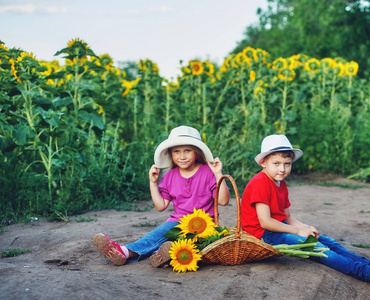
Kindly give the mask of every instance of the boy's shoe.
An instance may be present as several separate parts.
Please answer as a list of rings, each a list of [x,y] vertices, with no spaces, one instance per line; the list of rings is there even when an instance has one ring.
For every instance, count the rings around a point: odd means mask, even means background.
[[[101,254],[105,256],[112,261],[114,265],[120,266],[125,264],[127,259],[123,253],[123,252],[119,244],[114,242],[108,237],[101,233],[94,235],[94,244],[96,248]]]
[[[169,241],[167,241],[161,245],[156,253],[152,254],[149,259],[152,266],[155,267],[160,267],[166,265],[164,264],[168,264],[171,258],[170,257],[169,251],[171,247],[173,242]]]

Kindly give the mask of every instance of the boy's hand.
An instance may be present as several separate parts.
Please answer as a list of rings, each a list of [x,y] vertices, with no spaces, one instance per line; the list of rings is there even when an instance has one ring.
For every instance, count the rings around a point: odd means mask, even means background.
[[[299,229],[297,234],[301,236],[307,237],[311,235],[312,235],[317,238],[319,238],[319,233],[317,229],[311,226],[309,226],[300,228]]]
[[[152,165],[152,167],[150,169],[149,174],[149,178],[150,182],[155,183],[156,183],[159,177],[160,169],[155,166],[156,165]]]

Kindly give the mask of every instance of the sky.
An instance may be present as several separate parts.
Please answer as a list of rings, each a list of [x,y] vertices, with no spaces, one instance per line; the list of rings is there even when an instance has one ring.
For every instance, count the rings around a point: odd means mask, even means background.
[[[33,53],[37,59],[50,61],[56,59],[63,61],[61,56],[55,57],[56,52],[67,46],[68,41],[78,38],[86,42],[96,55],[109,54],[112,58],[115,64],[119,61],[138,61],[142,59],[150,59],[158,65],[162,77],[172,79],[181,74],[180,67],[180,59],[186,66],[191,59],[210,60],[219,64],[223,61],[244,37],[245,28],[258,22],[257,9],[261,7],[264,11],[267,7],[267,0],[188,0],[184,1],[168,0],[10,0],[0,0],[0,39],[7,48],[19,48],[25,51]]]

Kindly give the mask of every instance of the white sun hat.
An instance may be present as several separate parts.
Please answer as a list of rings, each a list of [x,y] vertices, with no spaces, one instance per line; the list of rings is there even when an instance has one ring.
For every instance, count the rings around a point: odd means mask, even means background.
[[[172,147],[177,146],[186,145],[190,145],[198,147],[204,154],[207,161],[213,162],[213,156],[209,148],[202,142],[200,134],[197,129],[187,126],[180,126],[173,129],[172,130],[168,138],[164,141],[156,148],[154,156],[154,161],[155,165],[159,168],[166,168],[172,166],[172,158],[170,154],[167,150]]]
[[[261,145],[261,153],[259,154],[255,157],[255,161],[260,165],[260,161],[268,155],[274,152],[279,151],[289,151],[287,150],[293,151],[294,155],[292,162],[293,162],[299,159],[303,154],[303,152],[299,149],[294,149],[288,139],[285,135],[280,135],[276,134],[274,135],[270,135],[264,138]]]

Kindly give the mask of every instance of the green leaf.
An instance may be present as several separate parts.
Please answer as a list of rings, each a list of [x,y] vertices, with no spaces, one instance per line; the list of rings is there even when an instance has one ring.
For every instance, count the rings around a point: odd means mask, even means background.
[[[230,232],[227,228],[226,226],[220,227],[222,226],[217,226],[219,227],[214,227],[215,230],[219,233],[224,232],[222,231],[227,230],[230,234]]]
[[[80,89],[92,90],[94,89],[94,85],[90,84],[82,83],[78,83],[74,82],[73,81],[72,86],[82,88]]]
[[[73,102],[73,101],[72,97],[66,97],[62,98],[58,97],[52,100],[52,104],[53,104],[55,108],[65,107],[69,105],[69,104]]]
[[[312,235],[311,235],[302,243],[299,244],[307,244],[318,243],[318,239]],[[314,251],[314,246],[310,245],[310,246],[302,248],[299,248],[303,251],[307,251],[311,252]]]
[[[178,237],[180,232],[181,232],[181,229],[177,227],[175,227],[171,228],[165,235],[162,235],[167,238],[169,240],[173,241],[177,240]]]
[[[52,79],[64,79],[66,76],[66,72],[64,71],[58,71],[58,72],[51,74],[45,78],[45,80]]]
[[[83,120],[87,121],[98,128],[102,130],[104,129],[104,124],[99,114],[95,113],[97,112],[90,113],[84,110],[80,110],[78,113],[78,117]]]
[[[15,140],[16,144],[20,145],[24,145],[28,142],[28,138],[34,135],[30,127],[26,126],[22,124],[16,124],[13,129],[13,136]]]

